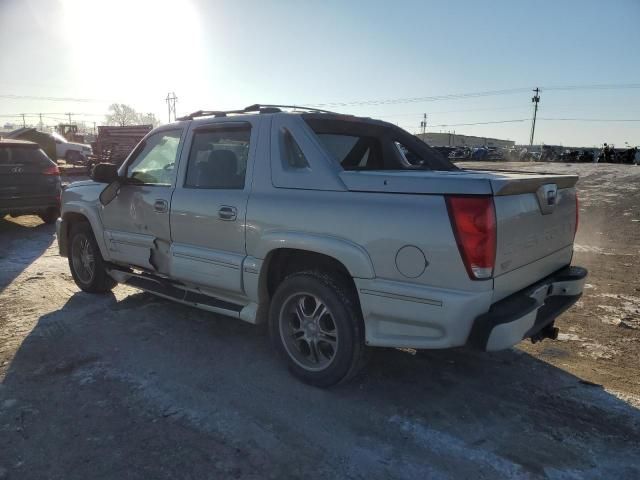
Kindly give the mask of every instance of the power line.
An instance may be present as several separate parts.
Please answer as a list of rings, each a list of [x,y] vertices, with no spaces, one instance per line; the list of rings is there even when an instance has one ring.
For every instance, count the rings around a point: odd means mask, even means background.
[[[546,90],[566,91],[567,90],[605,90],[628,89],[635,89],[640,88],[640,83],[630,83],[626,84],[594,84],[580,85],[558,86],[552,86],[540,87]]]
[[[527,121],[530,119],[511,119],[509,120],[490,121],[480,122],[467,123],[447,124],[435,124],[429,125],[432,127],[439,127],[462,126],[484,125],[495,124],[514,123]]]
[[[442,95],[423,97],[399,98],[375,100],[366,100],[346,102],[336,102],[326,103],[308,104],[308,106],[319,107],[363,106],[371,106],[395,104],[408,103],[418,103],[434,101],[471,98],[521,93],[530,89],[526,88],[516,88],[518,89],[499,90],[480,92],[463,93]]]
[[[398,98],[353,101],[339,102],[311,103],[305,105],[310,106],[330,107],[351,106],[385,105],[390,104],[413,103],[447,100],[451,100],[492,96],[506,95],[522,93],[530,90],[530,87],[508,89],[439,95],[433,96]],[[624,84],[598,84],[551,86],[544,86],[540,88],[549,91],[603,90],[634,89],[640,88],[640,83],[628,83]],[[106,103],[110,101],[106,99],[92,98],[44,96],[7,94],[0,94],[0,98],[22,100],[34,100],[64,102],[97,103]]]
[[[69,112],[37,112],[39,113],[11,114],[0,114],[0,117],[20,117],[24,115],[28,117],[37,117],[40,115],[67,115]],[[72,115],[77,116],[85,116],[102,117],[106,114],[88,113],[80,113],[72,112]]]
[[[371,106],[410,103],[417,103],[446,100],[451,100],[516,94],[530,91],[529,87],[508,89],[451,94],[432,96],[366,100],[343,102],[338,102],[307,104],[307,106],[320,107],[334,107],[361,106]],[[640,83],[630,83],[628,84],[605,84],[577,85],[538,87],[541,89],[553,91],[600,90],[633,89],[640,89]]]
[[[0,94],[0,98],[22,100],[24,99],[29,100],[54,101],[59,101],[89,103],[104,103],[109,101],[105,99],[84,98],[70,97],[35,96],[29,95]]]
[[[539,116],[540,120],[551,121],[568,121],[591,122],[640,122],[640,119],[607,119],[585,118],[556,118],[540,117]]]
[[[430,127],[441,127],[464,126],[486,125],[501,124],[523,122],[529,121],[531,119],[524,118],[522,119],[513,119],[494,121],[473,122],[467,123],[445,124],[431,124]],[[554,121],[575,121],[598,122],[640,122],[640,119],[599,119],[577,118],[554,118],[538,117],[539,120]],[[415,129],[415,125],[410,127]],[[408,127],[410,125],[404,125]]]
[[[579,118],[556,118],[538,117],[538,120],[553,121],[575,121],[580,122],[582,121],[589,122],[640,122],[640,119],[601,119]],[[513,119],[494,121],[489,121],[465,123],[447,124],[430,124],[431,127],[467,126],[513,123],[529,121],[530,119],[525,118],[523,119]]]
[[[439,111],[429,110],[428,115],[435,114],[462,113],[466,112],[483,111],[490,111],[513,110],[519,110],[524,111],[529,109],[528,107],[518,106],[514,106],[510,107],[502,107],[482,108],[460,109],[453,110]],[[412,113],[404,113],[384,114],[378,116],[381,118],[411,117],[416,117],[420,116],[424,114],[424,112],[416,112]]]

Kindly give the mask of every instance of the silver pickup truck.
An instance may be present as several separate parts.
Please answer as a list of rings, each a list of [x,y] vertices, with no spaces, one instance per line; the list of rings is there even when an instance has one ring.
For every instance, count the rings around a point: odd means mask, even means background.
[[[76,284],[86,292],[106,292],[121,282],[166,298],[256,324],[268,321],[273,343],[297,378],[318,386],[329,386],[353,376],[363,363],[367,346],[433,349],[467,346],[489,351],[508,348],[528,337],[534,341],[557,336],[554,319],[580,298],[587,271],[571,265],[578,214],[575,176],[460,169],[409,133],[387,122],[309,109],[256,105],[235,111],[201,111],[149,132],[120,168],[102,163],[94,168],[92,180],[73,183],[64,190],[57,228],[60,254],[67,257]]]

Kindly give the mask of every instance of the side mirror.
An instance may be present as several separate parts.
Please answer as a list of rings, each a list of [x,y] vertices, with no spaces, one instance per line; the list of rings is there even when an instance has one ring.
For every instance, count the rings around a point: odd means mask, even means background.
[[[115,180],[107,185],[99,195],[99,200],[102,205],[105,206],[112,202],[118,195],[122,184],[120,180]]]
[[[99,199],[101,204],[104,206],[108,205],[118,194],[123,182],[118,175],[118,166],[113,164],[105,163],[100,163],[95,165],[92,172],[91,177],[95,182],[104,183],[108,184],[100,194]]]
[[[99,183],[112,183],[118,179],[118,166],[113,164],[105,163],[100,163],[94,166],[91,176],[92,180]]]

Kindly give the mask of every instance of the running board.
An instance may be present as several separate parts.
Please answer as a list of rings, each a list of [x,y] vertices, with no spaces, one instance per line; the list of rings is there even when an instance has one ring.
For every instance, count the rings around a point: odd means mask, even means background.
[[[122,283],[168,299],[213,312],[231,316],[238,318],[243,306],[225,301],[211,296],[181,288],[163,279],[157,279],[148,275],[142,275],[133,273],[129,273],[130,277]]]

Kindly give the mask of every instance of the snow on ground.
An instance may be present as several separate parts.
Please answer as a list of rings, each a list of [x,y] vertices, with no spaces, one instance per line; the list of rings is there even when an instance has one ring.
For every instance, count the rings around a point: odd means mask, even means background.
[[[418,352],[379,349],[373,353],[367,372],[350,383],[328,391],[311,388],[294,380],[273,353],[264,329],[162,300],[119,285],[111,295],[95,296],[77,291],[64,260],[58,256],[53,229],[32,217],[0,222],[0,478],[115,478],[364,479],[465,478],[640,479],[640,373],[638,314],[640,287],[638,283],[640,235],[638,231],[640,168],[616,165],[510,164],[509,168],[579,172],[583,210],[574,261],[591,270],[583,299],[557,321],[561,331],[559,342],[521,343],[517,349],[489,354],[461,350]]]

